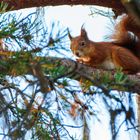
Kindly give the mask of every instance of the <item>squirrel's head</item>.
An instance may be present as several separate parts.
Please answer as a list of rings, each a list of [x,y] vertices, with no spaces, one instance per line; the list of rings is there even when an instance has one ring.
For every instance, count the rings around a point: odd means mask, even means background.
[[[70,33],[68,31],[68,33],[71,43],[70,47],[72,51],[74,54],[75,55],[78,57],[82,57],[86,56],[87,46],[89,46],[89,41],[86,30],[82,28],[81,29],[81,34],[80,35],[76,37],[72,37]]]

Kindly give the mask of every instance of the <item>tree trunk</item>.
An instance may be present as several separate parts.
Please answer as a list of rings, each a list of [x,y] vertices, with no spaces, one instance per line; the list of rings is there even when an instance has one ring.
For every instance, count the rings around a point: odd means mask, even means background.
[[[121,2],[121,0],[81,0],[83,1],[79,0],[3,0],[0,2],[5,2],[9,5],[8,6],[7,10],[11,9],[12,10],[16,10],[20,9],[33,7],[46,6],[50,6],[67,5],[95,5],[107,7],[115,9],[116,11],[120,13],[125,12],[127,11],[125,9]]]

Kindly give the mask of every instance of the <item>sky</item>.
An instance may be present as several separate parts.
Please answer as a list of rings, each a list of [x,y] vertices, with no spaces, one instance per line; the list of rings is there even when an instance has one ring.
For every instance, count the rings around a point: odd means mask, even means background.
[[[79,35],[81,27],[84,23],[84,26],[88,33],[89,38],[95,41],[99,41],[103,40],[104,34],[105,36],[107,31],[108,32],[109,31],[108,26],[109,19],[105,17],[101,16],[95,16],[95,18],[94,18],[91,16],[89,16],[90,12],[91,14],[89,6],[58,6],[56,7],[47,7],[45,13],[46,11],[46,17],[45,15],[46,21],[53,22],[54,20],[56,21],[60,21],[61,24],[67,27],[68,27],[71,32],[72,35],[75,36]]]

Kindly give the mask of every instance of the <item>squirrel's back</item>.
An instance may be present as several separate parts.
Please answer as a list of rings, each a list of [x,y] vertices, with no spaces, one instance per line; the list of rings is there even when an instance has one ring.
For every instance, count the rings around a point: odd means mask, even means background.
[[[126,16],[125,15],[115,27],[116,32],[111,37],[115,40],[111,42],[95,42],[88,39],[87,33],[85,29],[81,28],[81,34],[76,37],[72,37],[69,33],[69,37],[71,41],[71,45],[70,47],[73,53],[77,58],[77,61],[81,62],[90,66],[93,67],[112,70],[110,69],[122,68],[124,72],[129,73],[135,73],[140,72],[140,47],[139,38],[133,34],[131,30],[127,30],[128,28],[128,20],[131,20]],[[133,20],[130,21],[133,22]]]

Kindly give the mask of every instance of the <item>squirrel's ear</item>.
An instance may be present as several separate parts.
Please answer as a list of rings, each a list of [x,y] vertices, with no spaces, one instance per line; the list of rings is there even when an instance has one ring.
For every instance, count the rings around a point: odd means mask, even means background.
[[[70,40],[74,39],[73,38],[70,33],[69,29],[67,29],[68,31],[68,35]]]
[[[82,25],[81,30],[81,36],[84,36],[82,37],[87,38],[87,33],[85,29],[84,29]]]

